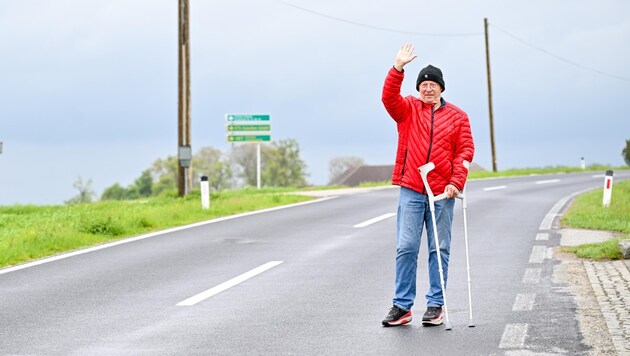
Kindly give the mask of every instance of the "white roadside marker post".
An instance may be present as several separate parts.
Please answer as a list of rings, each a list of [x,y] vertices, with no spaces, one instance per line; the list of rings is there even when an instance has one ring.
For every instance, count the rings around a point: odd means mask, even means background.
[[[606,172],[604,184],[603,199],[603,205],[604,207],[608,207],[610,205],[612,192],[613,178],[613,171],[611,170],[606,171]]]
[[[201,196],[202,208],[205,209],[209,209],[210,205],[209,188],[208,176],[202,176],[201,179]]]

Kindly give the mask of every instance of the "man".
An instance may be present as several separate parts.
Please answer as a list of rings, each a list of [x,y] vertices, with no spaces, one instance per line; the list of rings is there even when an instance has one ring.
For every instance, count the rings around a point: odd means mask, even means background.
[[[411,309],[416,295],[416,281],[417,263],[423,225],[426,226],[429,254],[428,263],[430,287],[426,295],[427,309],[422,320],[423,325],[438,325],[443,323],[443,301],[429,202],[418,168],[426,163],[433,162],[436,168],[428,174],[428,182],[434,195],[445,192],[448,198],[434,203],[445,285],[447,281],[454,199],[464,187],[468,173],[462,161],[473,161],[474,147],[468,116],[465,112],[441,98],[446,86],[440,68],[429,65],[421,70],[416,82],[419,98],[411,96],[403,98],[400,93],[404,75],[403,67],[416,58],[412,44],[404,44],[397,54],[393,67],[389,71],[383,87],[382,100],[387,111],[397,124],[398,134],[398,146],[391,183],[401,186],[397,214],[397,245],[395,291],[392,308],[382,322],[383,326],[395,326],[409,323],[412,319]]]

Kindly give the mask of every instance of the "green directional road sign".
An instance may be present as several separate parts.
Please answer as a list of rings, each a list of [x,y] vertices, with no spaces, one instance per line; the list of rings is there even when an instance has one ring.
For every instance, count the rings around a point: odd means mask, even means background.
[[[270,121],[270,115],[268,114],[227,114],[226,117],[228,122],[241,121]]]
[[[229,135],[228,138],[228,142],[267,142],[271,141],[271,135]]]
[[[271,125],[269,124],[228,124],[227,127],[228,132],[241,131],[271,131]]]

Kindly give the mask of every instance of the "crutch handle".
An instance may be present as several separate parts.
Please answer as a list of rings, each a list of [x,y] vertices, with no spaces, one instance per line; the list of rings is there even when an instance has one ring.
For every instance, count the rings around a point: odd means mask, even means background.
[[[427,177],[428,173],[435,168],[435,164],[432,162],[428,162],[428,163],[418,168],[419,171],[426,190],[427,190],[427,196],[428,194],[432,201],[433,199],[433,193],[429,185]]]
[[[434,201],[437,201],[442,200],[447,198],[447,194],[445,193],[441,193],[443,194],[440,194],[434,197]]]
[[[447,195],[445,191],[444,193],[438,195],[434,197],[434,201],[438,201],[440,200],[447,199]],[[457,196],[453,197],[464,201],[465,197],[464,193],[460,192],[459,192]]]

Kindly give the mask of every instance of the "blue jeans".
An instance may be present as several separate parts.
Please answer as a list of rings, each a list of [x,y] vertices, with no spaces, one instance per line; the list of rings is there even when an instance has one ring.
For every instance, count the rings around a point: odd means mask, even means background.
[[[429,289],[426,295],[427,306],[440,306],[444,304],[440,278],[428,196],[401,186],[397,215],[397,243],[395,293],[393,304],[405,310],[410,310],[413,305],[416,294],[416,280],[418,256],[423,228],[425,225],[427,230],[427,238],[429,253],[428,263],[429,279]],[[447,280],[454,204],[454,199],[446,199],[435,202],[435,212],[445,285]]]

